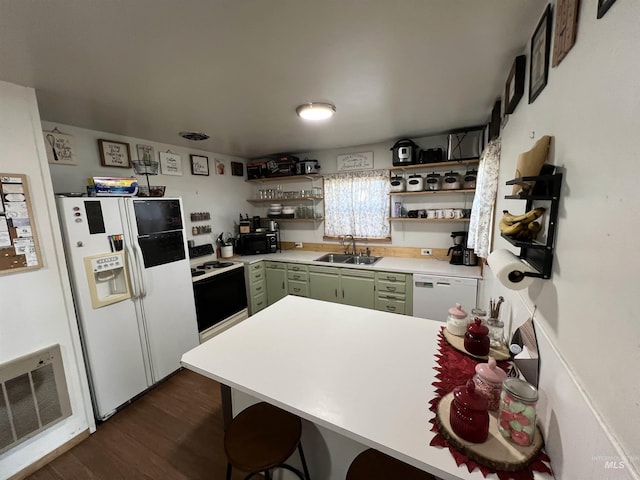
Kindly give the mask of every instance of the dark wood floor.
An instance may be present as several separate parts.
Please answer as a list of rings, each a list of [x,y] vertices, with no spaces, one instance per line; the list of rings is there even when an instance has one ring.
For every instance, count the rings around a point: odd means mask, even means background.
[[[188,370],[182,370],[98,426],[97,432],[29,477],[30,480],[103,480],[132,479],[194,480],[205,479],[216,480],[225,478],[226,462],[224,453],[221,403],[218,383]],[[234,480],[245,477],[240,472],[234,471]]]

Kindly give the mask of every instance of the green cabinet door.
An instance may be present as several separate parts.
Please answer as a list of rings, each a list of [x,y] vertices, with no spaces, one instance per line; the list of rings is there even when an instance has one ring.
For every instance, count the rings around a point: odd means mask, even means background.
[[[286,266],[284,263],[280,264],[273,262],[268,262],[265,266],[266,278],[267,300],[268,305],[271,305],[287,295],[286,274]]]
[[[315,299],[334,302],[339,302],[339,296],[340,278],[338,269],[327,267],[309,267],[309,297]]]
[[[341,303],[356,306],[373,309],[375,302],[374,272],[366,271],[347,271],[343,270],[341,277]]]

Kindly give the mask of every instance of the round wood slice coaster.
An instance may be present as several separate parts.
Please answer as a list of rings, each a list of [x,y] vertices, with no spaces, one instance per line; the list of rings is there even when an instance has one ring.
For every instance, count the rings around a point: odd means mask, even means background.
[[[452,334],[445,328],[443,331],[443,336],[453,348],[474,358],[483,360],[487,360],[489,356],[493,357],[495,360],[500,361],[508,360],[511,358],[508,350],[506,346],[502,345],[499,347],[491,347],[488,356],[481,356],[475,355],[467,351],[464,346],[464,337],[457,336]]]
[[[533,460],[543,445],[542,435],[538,427],[536,428],[532,445],[525,447],[514,444],[502,436],[498,430],[498,412],[489,412],[490,422],[488,439],[483,443],[474,443],[466,441],[453,432],[450,422],[450,408],[453,397],[452,392],[441,398],[436,411],[436,420],[439,431],[450,444],[473,461],[495,470],[512,471],[517,471],[525,469],[529,463]]]

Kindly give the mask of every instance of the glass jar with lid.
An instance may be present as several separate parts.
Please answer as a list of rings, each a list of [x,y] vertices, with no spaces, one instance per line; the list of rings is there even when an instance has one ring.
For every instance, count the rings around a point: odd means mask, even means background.
[[[490,344],[491,347],[498,347],[504,344],[504,323],[498,318],[490,318],[486,320],[486,324],[489,330]]]
[[[538,391],[534,386],[523,380],[516,378],[508,378],[502,382],[502,390],[500,396],[498,425],[498,429],[502,436],[519,445],[524,446],[528,446],[532,444],[535,435],[536,423],[536,406],[538,398]]]
[[[468,323],[468,316],[467,312],[462,309],[462,305],[458,303],[453,307],[448,310],[449,315],[446,324],[446,329],[452,334],[458,336],[464,336],[466,332]]]
[[[484,326],[479,318],[475,318],[468,326],[464,338],[464,346],[465,350],[473,355],[482,356],[488,355],[490,350],[490,341],[488,333],[488,329],[485,325]]]
[[[476,364],[475,373],[473,379],[477,393],[478,392],[487,398],[488,404],[488,409],[492,411],[497,411],[499,407],[500,396],[502,388],[502,382],[507,378],[507,374],[497,365],[496,361],[493,357],[489,357],[488,362]]]
[[[450,422],[452,430],[460,437],[472,443],[481,443],[486,441],[488,437],[489,427],[489,417],[486,398],[477,392],[473,381],[469,379],[466,384],[455,387],[453,391],[453,397],[450,408]]]

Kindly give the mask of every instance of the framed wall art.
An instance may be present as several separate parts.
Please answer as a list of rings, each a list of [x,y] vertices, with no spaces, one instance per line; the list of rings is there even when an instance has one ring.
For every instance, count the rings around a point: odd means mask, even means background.
[[[225,175],[225,164],[224,160],[219,159],[215,159],[215,164],[216,174],[221,175]]]
[[[182,176],[183,174],[182,169],[181,158],[179,154],[174,153],[170,151],[165,152],[160,152],[159,155],[160,161],[161,173],[165,175]]]
[[[231,162],[231,172],[232,176],[244,176],[244,172],[243,163],[239,162]]]
[[[361,152],[337,156],[337,171],[343,171],[362,170],[373,169],[374,164],[373,161],[373,152]]]
[[[199,175],[208,176],[209,172],[208,157],[204,156],[194,155],[190,155],[191,167],[191,171],[193,175]]]
[[[579,0],[557,0],[556,7],[554,36],[553,47],[553,52],[552,67],[558,66],[574,45],[576,38],[579,3]]]
[[[598,0],[597,16],[597,20],[598,19],[602,18],[609,9],[615,2],[617,0]]]
[[[537,97],[545,87],[548,81],[549,61],[552,23],[551,22],[551,5],[548,4],[539,22],[531,39],[530,69],[529,94],[529,104],[533,103]]]
[[[505,112],[509,114],[513,113],[524,92],[524,83],[526,63],[526,55],[519,55],[515,60],[513,64],[505,86]]]
[[[48,162],[52,164],[67,165],[77,165],[77,161],[75,155],[75,148],[73,138],[73,136],[61,133],[56,127],[51,131],[43,131]]]
[[[131,157],[129,144],[122,142],[100,139],[98,141],[100,157],[102,166],[112,167],[131,168]]]

